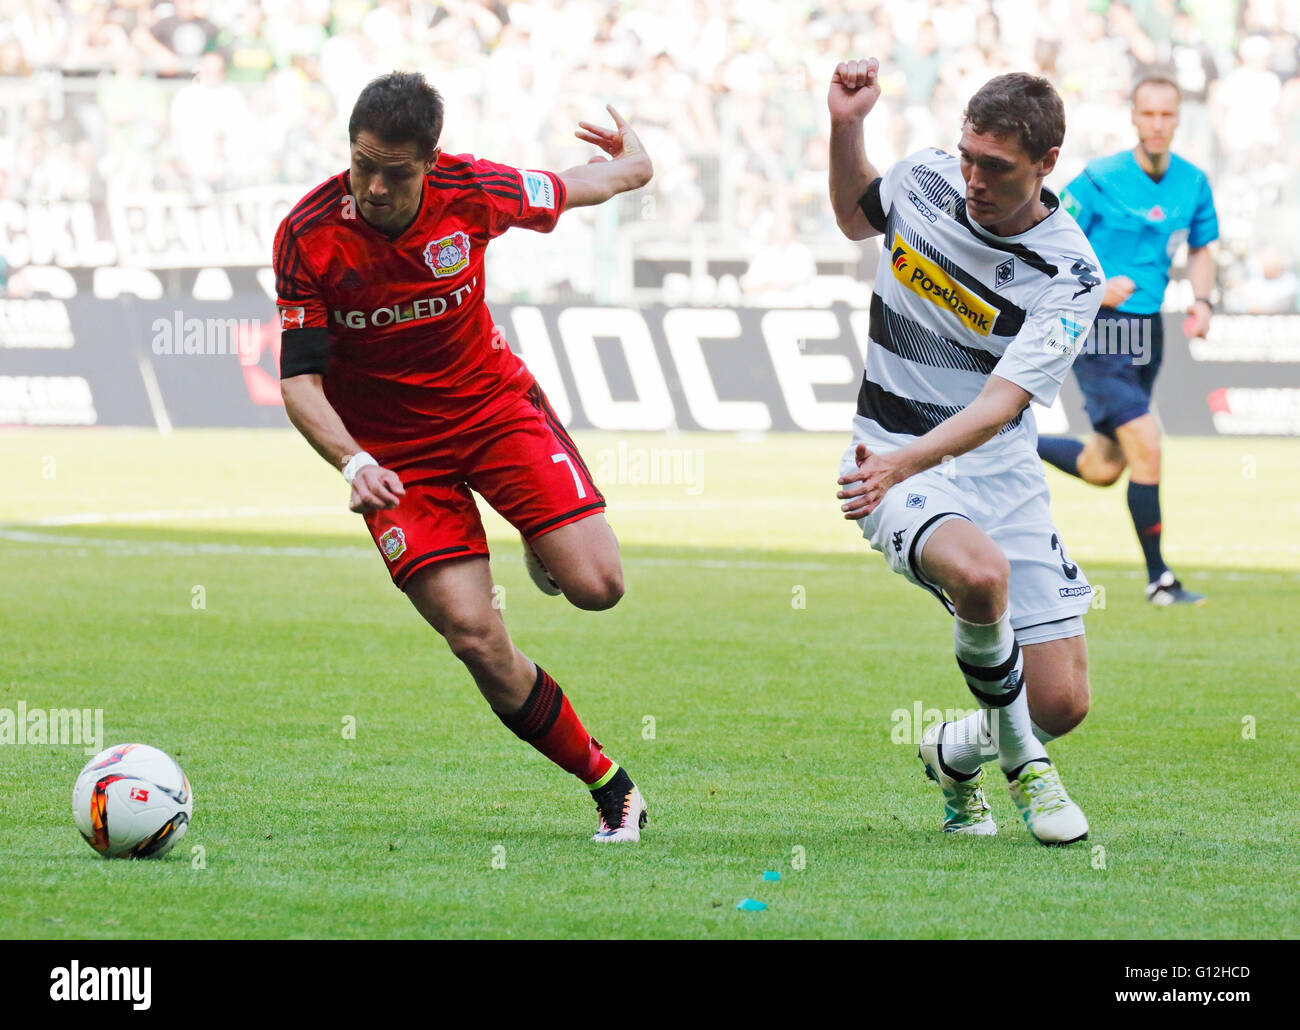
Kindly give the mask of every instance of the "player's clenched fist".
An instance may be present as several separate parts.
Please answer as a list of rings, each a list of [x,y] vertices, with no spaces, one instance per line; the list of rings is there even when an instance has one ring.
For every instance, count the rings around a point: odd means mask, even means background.
[[[861,120],[869,113],[880,96],[879,61],[875,58],[844,61],[838,64],[832,77],[828,99],[828,104],[833,121]]]
[[[397,507],[406,492],[396,472],[372,464],[361,469],[354,478],[349,506],[351,511],[364,514],[380,510],[390,510]]]

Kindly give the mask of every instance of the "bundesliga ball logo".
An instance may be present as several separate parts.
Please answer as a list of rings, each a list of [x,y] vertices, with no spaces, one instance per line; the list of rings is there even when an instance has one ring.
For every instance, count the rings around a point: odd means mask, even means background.
[[[470,244],[468,234],[461,230],[441,239],[432,241],[427,244],[423,255],[426,263],[436,277],[445,277],[455,275],[466,268],[469,262]]]

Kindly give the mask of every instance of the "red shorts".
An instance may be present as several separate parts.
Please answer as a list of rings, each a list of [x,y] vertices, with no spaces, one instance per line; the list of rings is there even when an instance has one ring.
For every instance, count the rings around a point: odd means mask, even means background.
[[[422,442],[418,447],[402,444],[402,457],[390,463],[377,454],[377,461],[399,474],[406,492],[397,508],[365,515],[366,523],[398,589],[419,569],[439,560],[490,553],[471,487],[529,540],[604,510],[606,504],[571,438],[560,423],[537,384],[486,423]]]

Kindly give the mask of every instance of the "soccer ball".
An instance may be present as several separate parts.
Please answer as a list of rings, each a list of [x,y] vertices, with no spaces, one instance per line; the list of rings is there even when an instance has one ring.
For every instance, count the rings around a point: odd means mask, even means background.
[[[135,742],[108,748],[91,759],[79,774],[73,793],[73,816],[78,829],[88,844],[103,856],[133,858],[164,856],[187,830],[193,807],[189,781],[175,760],[161,750]]]

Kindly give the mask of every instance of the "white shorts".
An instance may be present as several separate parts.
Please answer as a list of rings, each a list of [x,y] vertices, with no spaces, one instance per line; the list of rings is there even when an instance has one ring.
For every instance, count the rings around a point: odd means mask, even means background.
[[[856,521],[873,548],[883,553],[892,570],[934,594],[952,613],[952,603],[938,586],[926,580],[918,571],[918,559],[931,533],[952,518],[967,518],[987,534],[1007,557],[1010,567],[1009,592],[1011,625],[1022,645],[1083,634],[1082,615],[1090,608],[1093,590],[1082,570],[1068,558],[1063,541],[1051,519],[1047,484],[1038,455],[1029,453],[1006,471],[975,476],[947,473],[960,467],[961,460],[925,471],[892,487],[872,514]],[[840,476],[855,471],[854,445],[850,445],[841,461]]]

